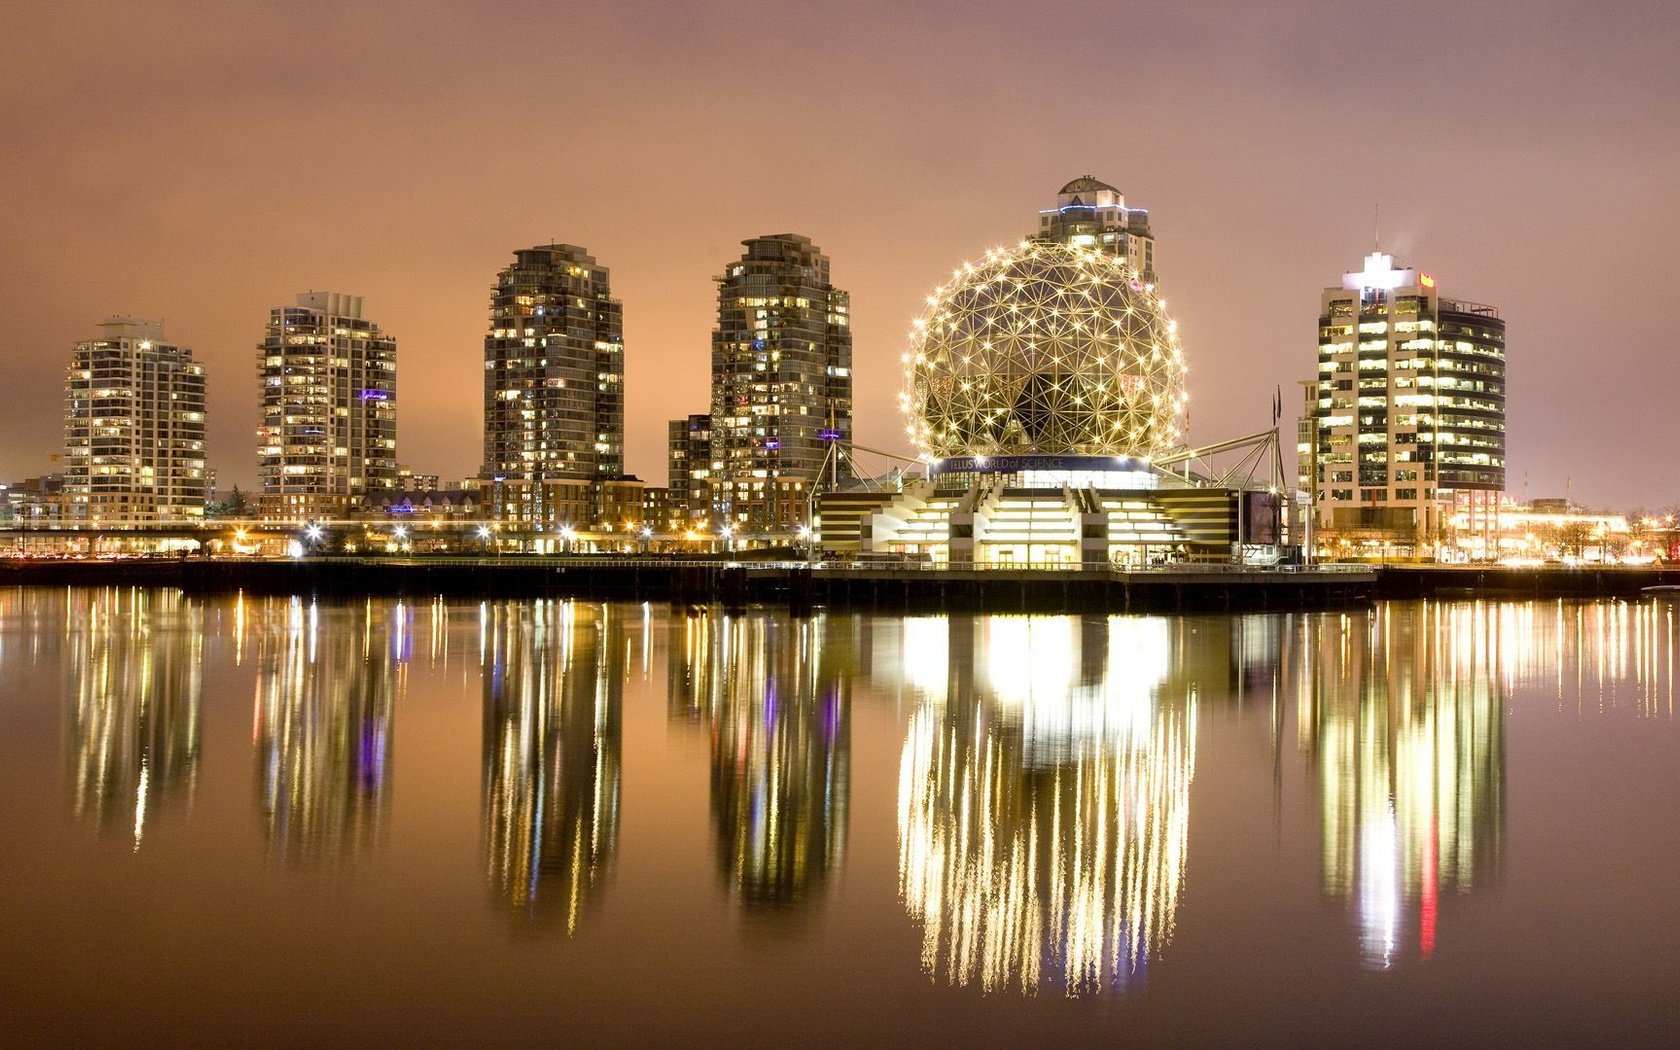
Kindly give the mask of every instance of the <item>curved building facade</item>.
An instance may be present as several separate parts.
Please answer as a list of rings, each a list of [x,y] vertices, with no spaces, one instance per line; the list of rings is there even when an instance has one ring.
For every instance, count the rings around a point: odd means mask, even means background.
[[[484,341],[484,408],[483,479],[491,483],[491,511],[497,519],[549,529],[601,520],[605,506],[599,487],[606,481],[624,478],[624,355],[621,302],[610,294],[610,271],[580,246],[555,243],[517,250],[513,263],[500,271],[492,290],[490,327]]]
[[[848,450],[852,439],[852,347],[849,294],[831,283],[829,259],[809,238],[794,234],[771,234],[742,241],[746,252],[718,278],[718,323],[712,334],[712,368],[709,485],[718,522],[746,533],[783,532],[806,522],[813,488],[821,483],[833,442]]]
[[[1064,455],[1147,458],[1170,451],[1182,441],[1185,367],[1176,327],[1156,289],[1119,257],[1088,248],[1028,240],[1012,249],[991,251],[978,263],[965,263],[952,282],[933,293],[926,313],[914,323],[903,401],[912,441],[929,456]]]
[[[1442,543],[1454,510],[1464,512],[1476,532],[1497,518],[1497,499],[1505,488],[1505,324],[1496,308],[1443,296],[1432,274],[1400,264],[1380,251],[1367,257],[1362,270],[1345,273],[1341,286],[1324,289],[1319,318],[1318,373],[1308,385],[1302,441],[1302,487],[1314,493],[1318,526],[1344,537],[1370,538],[1420,548]]]

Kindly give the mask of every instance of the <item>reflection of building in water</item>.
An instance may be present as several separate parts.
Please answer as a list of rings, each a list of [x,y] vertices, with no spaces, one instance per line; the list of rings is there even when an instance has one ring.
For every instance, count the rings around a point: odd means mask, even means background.
[[[829,617],[801,620],[759,615],[726,617],[704,616],[687,619],[672,640],[673,651],[682,646],[682,667],[673,664],[670,705],[673,718],[704,718],[711,734],[711,796],[722,875],[747,907],[770,908],[803,904],[813,897],[842,863],[849,801],[851,681],[855,673],[854,617]]]
[[[390,768],[395,697],[401,689],[412,632],[413,608],[401,602],[325,608],[293,597],[286,609],[286,630],[258,637],[255,718],[258,802],[264,814],[272,854],[293,863],[339,860],[375,844],[382,835],[390,805]]]
[[[923,967],[956,984],[978,983],[988,991],[1017,986],[1026,993],[1051,984],[1070,994],[1090,994],[1136,981],[1172,935],[1186,855],[1189,792],[1195,757],[1195,689],[1168,696],[1177,622],[1157,618],[967,617],[905,621],[901,668],[924,700],[911,720],[899,772],[900,889],[911,915],[924,925]]]
[[[1671,719],[1675,716],[1677,643],[1680,638],[1680,603],[1665,594],[1635,602],[1526,603],[1497,605],[1500,631],[1503,637],[1502,666],[1507,679],[1550,689],[1559,709],[1583,716],[1629,711],[1640,717]]]
[[[570,934],[604,885],[616,846],[621,785],[621,711],[624,679],[628,671],[628,630],[642,631],[642,619],[628,620],[620,607],[550,601],[497,603],[488,607],[484,619],[484,813],[488,873],[493,896],[531,923],[562,921]]]
[[[69,712],[70,776],[76,814],[96,820],[101,829],[131,833],[137,850],[149,821],[183,803],[190,804],[199,761],[203,609],[169,590],[111,589],[94,592],[72,592],[68,652],[73,704]]]
[[[722,669],[712,654],[716,646],[724,646],[726,655],[728,642],[722,635],[724,624],[737,621],[701,612],[671,618],[667,648],[668,670],[668,715],[672,721],[699,723],[707,716],[707,705],[715,687],[713,675]]]
[[[1320,785],[1323,885],[1328,897],[1355,902],[1366,963],[1386,969],[1410,954],[1428,958],[1434,949],[1442,893],[1464,893],[1494,877],[1502,855],[1504,814],[1504,753],[1499,606],[1481,605],[1388,606],[1371,615],[1326,616],[1309,619],[1299,725],[1305,745],[1315,758]]]

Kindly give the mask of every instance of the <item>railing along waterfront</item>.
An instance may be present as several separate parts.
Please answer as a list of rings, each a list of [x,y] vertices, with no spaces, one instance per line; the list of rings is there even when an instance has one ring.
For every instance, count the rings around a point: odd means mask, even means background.
[[[247,555],[180,558],[168,555],[130,556],[0,557],[0,561],[169,564],[187,561],[197,564],[351,565],[364,567],[569,568],[698,568],[782,571],[809,569],[814,571],[955,572],[1021,572],[1100,573],[1150,575],[1175,574],[1259,574],[1358,573],[1375,571],[1376,567],[1366,563],[1260,564],[1189,561],[1140,566],[1101,562],[1041,561],[982,562],[955,564],[945,561],[888,558],[830,559],[782,559],[770,560],[680,557],[507,553],[478,555],[420,555],[394,554],[275,556]]]
[[[814,571],[967,572],[1009,572],[1014,571],[1156,575],[1187,574],[1259,574],[1358,573],[1374,572],[1376,567],[1362,563],[1332,563],[1259,565],[1211,562],[1173,562],[1148,566],[1132,566],[1100,562],[1037,561],[981,562],[954,565],[943,561],[872,559],[774,560],[624,556],[508,554],[475,556],[351,555],[259,558],[255,557],[222,558],[214,560],[229,563],[260,561],[281,564],[396,566],[603,568],[716,568],[771,571],[810,569]]]

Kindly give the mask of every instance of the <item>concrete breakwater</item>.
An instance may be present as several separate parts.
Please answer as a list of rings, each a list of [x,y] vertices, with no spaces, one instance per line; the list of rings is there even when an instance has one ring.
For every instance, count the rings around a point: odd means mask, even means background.
[[[316,559],[143,560],[92,561],[28,559],[0,562],[0,585],[175,587],[193,594],[308,595],[326,599],[373,595],[464,598],[573,597],[594,600],[654,601],[682,605],[775,605],[799,609],[823,606],[903,611],[1060,612],[1299,609],[1340,607],[1368,602],[1377,595],[1378,573],[1370,568],[1242,570],[1194,567],[1140,571],[1027,569],[960,570],[893,567],[816,567],[794,562],[765,563],[656,559],[549,558],[543,559],[320,558]]]
[[[1680,568],[1661,568],[1653,566],[1551,566],[1543,567],[1390,565],[1379,568],[1377,597],[1397,599],[1433,598],[1447,600],[1468,598],[1521,599],[1639,598],[1645,587],[1680,585]]]
[[[918,567],[806,565],[802,563],[645,558],[366,558],[265,559],[0,560],[0,586],[158,586],[200,594],[311,595],[326,598],[372,595],[464,598],[573,597],[595,600],[655,601],[687,605],[779,605],[797,608],[824,606],[920,611],[1109,611],[1248,610],[1342,607],[1378,599],[1488,599],[1638,598],[1645,587],[1680,584],[1680,568],[1630,567],[1554,567],[1336,566],[1308,570],[1187,567],[1139,571],[1027,569],[954,570]]]

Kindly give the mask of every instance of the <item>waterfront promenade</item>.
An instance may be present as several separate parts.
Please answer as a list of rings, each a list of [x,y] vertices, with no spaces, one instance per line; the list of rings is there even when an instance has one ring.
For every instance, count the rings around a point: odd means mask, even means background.
[[[149,586],[178,588],[190,594],[302,594],[330,598],[370,595],[465,598],[554,597],[665,602],[686,605],[831,607],[896,610],[1011,611],[1101,611],[1248,610],[1338,607],[1380,599],[1553,598],[1636,598],[1646,586],[1680,585],[1680,568],[1632,567],[1533,568],[1339,564],[1309,567],[1240,568],[1222,565],[1181,565],[1142,570],[1054,568],[951,569],[922,566],[668,558],[367,556],[284,559],[0,559],[0,586]]]
[[[777,605],[795,608],[822,606],[900,610],[1027,611],[1147,611],[1300,608],[1325,608],[1370,601],[1375,595],[1378,571],[1361,565],[1311,569],[1187,565],[1145,570],[1014,568],[954,569],[919,566],[659,558],[541,557],[374,557],[95,560],[23,559],[0,561],[0,585],[175,587],[189,593],[309,594],[328,598],[367,595],[440,596],[455,598],[556,597],[663,602],[686,605]]]

